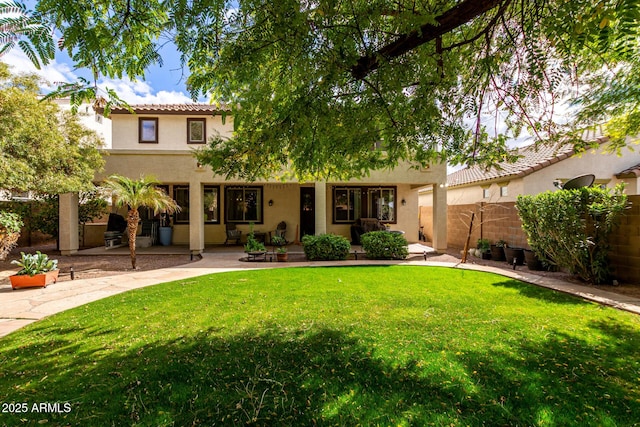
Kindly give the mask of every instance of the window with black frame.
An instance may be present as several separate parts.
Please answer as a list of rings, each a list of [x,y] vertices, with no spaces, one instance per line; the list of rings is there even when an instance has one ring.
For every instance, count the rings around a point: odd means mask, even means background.
[[[204,186],[204,197],[203,201],[204,213],[204,223],[220,223],[220,213],[219,209],[220,203],[219,187],[215,186]]]
[[[389,223],[396,223],[396,187],[335,187],[333,190],[333,219],[334,223],[351,223],[360,218],[376,218],[382,222]]]
[[[236,223],[248,223],[250,222],[259,223],[263,222],[262,214],[263,210],[263,187],[237,186],[230,186],[225,188],[225,221]]]
[[[173,187],[173,197],[175,201],[180,207],[180,211],[174,214],[174,224],[185,224],[189,222],[189,186],[183,186],[177,185]]]
[[[395,188],[386,188],[382,187],[380,188],[370,188],[368,191],[368,218],[376,218],[383,222],[395,222]]]
[[[336,187],[333,194],[334,198],[333,202],[334,214],[334,222],[339,223],[349,223],[353,222],[360,217],[361,209],[361,192],[360,188],[350,187]]]

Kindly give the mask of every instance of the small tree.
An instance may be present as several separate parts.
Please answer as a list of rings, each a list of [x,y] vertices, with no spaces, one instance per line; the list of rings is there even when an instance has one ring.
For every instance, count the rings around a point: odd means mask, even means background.
[[[0,210],[0,260],[4,260],[9,253],[16,245],[19,237],[21,228],[23,224],[18,214]]]
[[[181,209],[174,200],[161,189],[156,186],[160,183],[154,177],[144,176],[137,180],[133,180],[129,178],[119,175],[111,175],[103,184],[104,187],[110,190],[114,199],[114,203],[118,206],[128,206],[127,225],[130,252],[132,268],[136,270],[136,257],[135,246],[138,223],[140,218],[138,209],[141,207],[147,207],[153,209],[155,214],[163,210],[170,214]]]
[[[539,258],[549,264],[567,268],[584,280],[592,284],[607,283],[610,278],[607,255],[610,248],[608,238],[627,204],[627,196],[623,194],[624,186],[618,185],[613,190],[594,188],[584,188],[543,193],[533,196],[519,196],[516,204],[529,244]]]

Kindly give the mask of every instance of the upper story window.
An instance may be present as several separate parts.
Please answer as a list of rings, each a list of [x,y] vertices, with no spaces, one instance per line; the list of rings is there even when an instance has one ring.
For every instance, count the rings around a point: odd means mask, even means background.
[[[158,143],[158,118],[139,118],[139,143]]]
[[[490,189],[488,188],[482,188],[483,196],[484,199],[486,199],[490,198]]]
[[[508,196],[508,186],[500,186],[500,195],[501,197],[505,197]]]
[[[187,144],[202,144],[206,143],[206,118],[187,118]]]
[[[263,201],[263,187],[236,186],[225,187],[225,221],[237,223],[250,223],[248,222],[262,223]]]

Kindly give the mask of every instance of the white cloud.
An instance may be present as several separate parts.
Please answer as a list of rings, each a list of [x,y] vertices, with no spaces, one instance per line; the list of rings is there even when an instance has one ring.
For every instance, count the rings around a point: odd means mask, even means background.
[[[119,97],[130,104],[165,104],[188,103],[192,102],[191,98],[183,92],[176,90],[169,91],[163,90],[156,92],[148,81],[133,82],[126,79],[100,79],[99,88],[109,88],[115,90]],[[1,61],[11,66],[13,72],[35,73],[44,79],[50,85],[43,85],[41,89],[46,93],[54,88],[53,84],[63,82],[69,83],[77,81],[78,77],[86,77],[87,73],[78,71],[66,63],[55,61],[39,70],[38,71],[25,54],[18,49],[13,49],[0,58]]]
[[[1,57],[0,60],[10,66],[13,73],[33,73],[38,75],[51,85],[57,82],[70,82],[76,80],[76,75],[71,67],[67,64],[54,61],[48,65],[38,70],[21,50],[14,48],[6,54]],[[46,85],[42,88],[47,91],[51,90],[52,86]]]
[[[115,90],[118,96],[130,104],[173,104],[188,103],[192,102],[189,96],[179,91],[168,91],[162,90],[155,93],[152,86],[147,82],[143,81],[133,82],[127,79],[102,79],[99,85],[102,88],[109,88]]]

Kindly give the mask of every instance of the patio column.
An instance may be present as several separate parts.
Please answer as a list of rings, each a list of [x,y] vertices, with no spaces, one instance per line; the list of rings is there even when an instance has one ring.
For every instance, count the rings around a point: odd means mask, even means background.
[[[79,246],[78,209],[79,201],[79,197],[77,193],[67,193],[59,195],[59,244],[61,255],[69,255],[77,253]]]
[[[326,234],[327,230],[327,206],[326,181],[320,181],[315,183],[315,234],[318,235],[322,234]]]
[[[447,194],[446,187],[441,187],[437,184],[433,184],[433,189],[433,241],[432,243],[435,250],[440,253],[446,251],[447,247]]]
[[[203,187],[200,181],[192,181],[189,185],[189,225],[190,247],[191,254],[200,254],[204,252],[204,216],[203,193]]]

